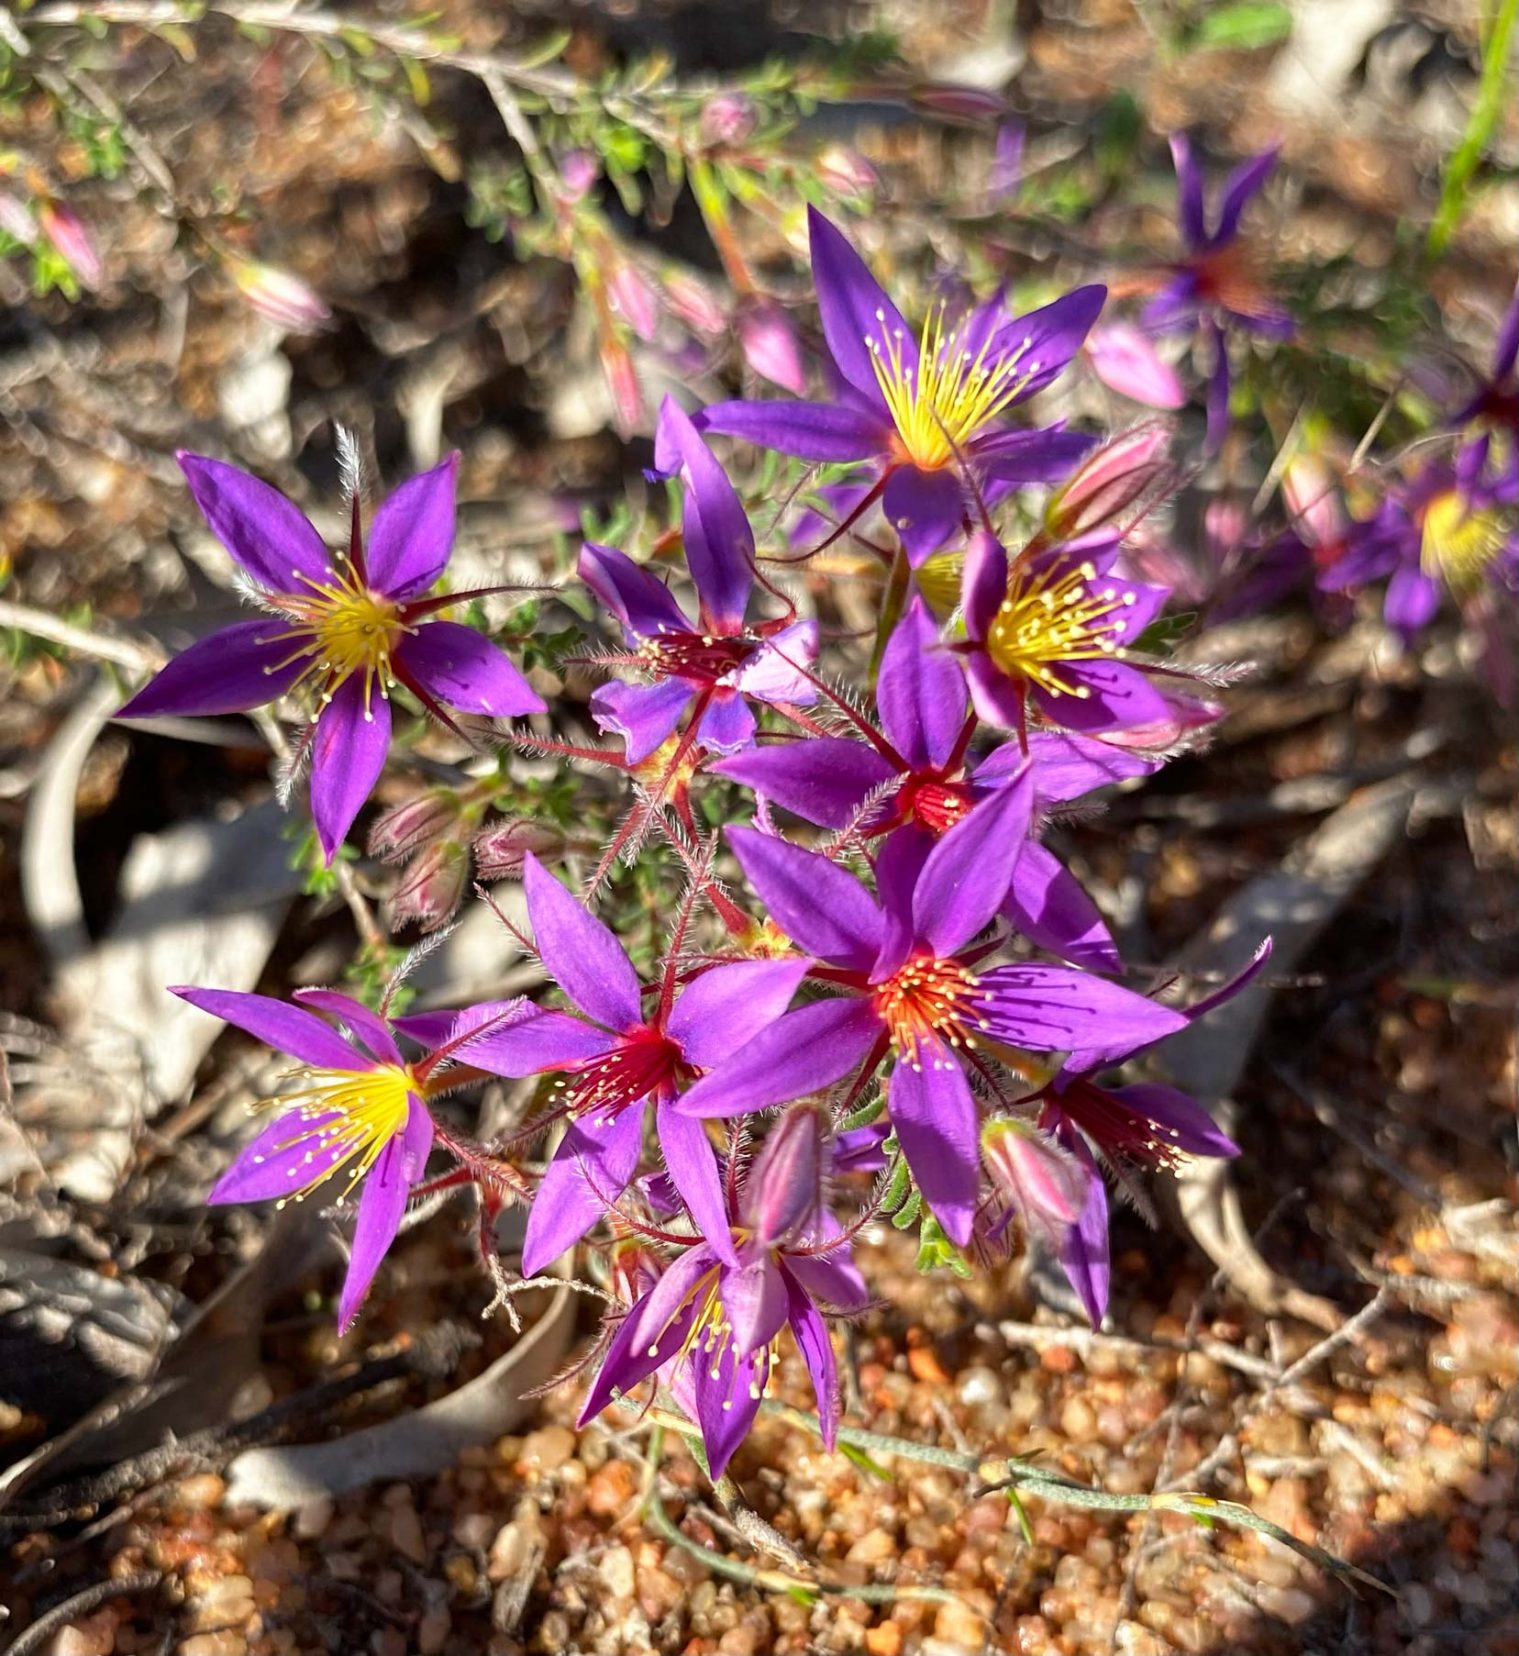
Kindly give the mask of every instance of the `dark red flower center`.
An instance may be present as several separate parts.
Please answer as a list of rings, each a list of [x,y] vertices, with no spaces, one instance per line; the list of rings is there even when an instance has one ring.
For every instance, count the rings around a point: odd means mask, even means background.
[[[1112,1093],[1083,1077],[1067,1081],[1050,1099],[1063,1115],[1081,1127],[1106,1154],[1153,1168],[1175,1168],[1185,1157],[1177,1144],[1175,1131],[1134,1110]]]
[[[644,640],[638,654],[653,676],[660,678],[674,677],[701,688],[709,687],[726,678],[744,664],[759,646],[758,641],[746,635],[725,636],[672,631]]]
[[[655,1092],[669,1089],[689,1067],[683,1064],[681,1048],[659,1029],[647,1026],[621,1038],[613,1048],[597,1058],[587,1060],[557,1085],[567,1090],[569,1107],[577,1114],[598,1114],[606,1124],[625,1108]]]

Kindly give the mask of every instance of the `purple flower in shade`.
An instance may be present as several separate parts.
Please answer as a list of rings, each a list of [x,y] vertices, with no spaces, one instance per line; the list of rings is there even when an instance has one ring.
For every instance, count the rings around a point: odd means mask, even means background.
[[[1485,435],[1461,447],[1452,460],[1427,464],[1408,482],[1388,488],[1372,518],[1349,526],[1344,551],[1319,573],[1319,585],[1326,591],[1353,591],[1387,576],[1384,619],[1408,643],[1435,617],[1443,589],[1468,607],[1499,587],[1512,590],[1519,580],[1519,532],[1514,509],[1519,502],[1519,480],[1490,471],[1491,440]]]
[[[1285,339],[1294,329],[1291,317],[1269,291],[1237,239],[1243,212],[1274,170],[1279,152],[1275,147],[1243,161],[1225,180],[1216,217],[1211,222],[1206,206],[1202,171],[1187,136],[1178,133],[1170,141],[1177,174],[1180,225],[1187,254],[1172,266],[1170,278],[1146,305],[1140,320],[1151,332],[1180,332],[1202,326],[1212,345],[1213,363],[1207,394],[1209,452],[1217,450],[1227,429],[1230,382],[1226,330],[1232,328],[1267,339]]]
[[[439,1062],[452,1056],[451,1029],[480,1027],[519,1015],[522,1003],[493,1003],[461,1013],[434,1014],[430,1022],[402,1019],[391,1022],[344,994],[319,988],[296,991],[296,1005],[244,992],[178,987],[172,993],[298,1060],[292,1089],[260,1106],[280,1113],[241,1152],[209,1194],[211,1204],[300,1200],[341,1172],[347,1176],[339,1201],[362,1179],[349,1267],[338,1305],[339,1331],[348,1329],[401,1222],[411,1189],[421,1181],[436,1130],[426,1104],[428,1076]],[[432,1049],[417,1060],[406,1060],[391,1030],[430,1040]],[[338,1021],[341,1035],[319,1013]]]
[[[714,966],[679,986],[673,950],[646,1007],[639,979],[617,939],[528,853],[523,860],[524,891],[540,957],[581,1016],[548,1009],[468,1042],[462,1056],[475,1068],[509,1077],[563,1071],[559,1088],[570,1122],[532,1202],[523,1248],[522,1271],[532,1276],[560,1256],[600,1220],[633,1179],[643,1148],[646,1106],[653,1101],[657,1139],[675,1186],[698,1228],[721,1249],[728,1248],[726,1210],[714,1151],[700,1122],[671,1108],[679,1087],[719,1061],[783,1013],[810,963],[801,959],[744,961]]]
[[[777,1121],[739,1188],[718,1237],[711,1231],[699,1242],[667,1233],[662,1240],[685,1247],[620,1322],[582,1409],[582,1423],[658,1371],[700,1427],[712,1477],[719,1478],[750,1429],[777,1360],[776,1340],[789,1324],[813,1383],[824,1445],[833,1448],[839,1416],[836,1364],[823,1312],[848,1315],[865,1308],[869,1292],[849,1256],[848,1242],[821,1202],[825,1165],[822,1112],[804,1105]]]
[[[1506,439],[1508,472],[1515,485],[1519,487],[1519,375],[1516,371],[1516,361],[1519,357],[1519,282],[1501,320],[1490,373],[1467,402],[1453,417],[1450,423],[1459,427],[1476,421]]]
[[[962,573],[962,601],[967,639],[954,647],[964,667],[973,707],[985,722],[1024,732],[1030,707],[1051,724],[1089,733],[1119,731],[1174,721],[1174,708],[1132,660],[1132,647],[1166,603],[1167,588],[1124,580],[1111,572],[1120,550],[1119,536],[1105,531],[1080,537],[1061,546],[1010,560],[1004,546],[984,530],[971,536]]]
[[[989,947],[970,947],[1002,905],[1026,837],[1034,787],[1028,771],[971,811],[927,851],[916,837],[891,836],[876,863],[877,897],[830,859],[749,827],[728,830],[743,871],[781,929],[819,962],[824,979],[846,993],[801,1007],[777,1019],[682,1096],[676,1108],[691,1115],[730,1117],[816,1092],[857,1071],[861,1088],[888,1054],[893,1060],[886,1098],[890,1121],[919,1189],[950,1239],[963,1247],[969,1238],[979,1191],[979,1121],[966,1070],[988,1079],[989,1067],[977,1049],[995,1042],[1051,1052],[1131,1036],[1137,1045],[1181,1028],[1184,1018],[1108,981],[1065,967],[1021,963],[981,967]]]
[[[641,763],[671,735],[688,707],[692,708],[691,730],[702,746],[720,753],[736,752],[752,741],[756,723],[747,701],[801,705],[814,699],[814,688],[796,663],[809,663],[817,652],[817,623],[784,619],[750,624],[745,617],[756,576],[753,533],[732,484],[685,414],[668,399],[661,413],[660,430],[687,476],[682,525],[686,560],[700,602],[697,620],[691,621],[659,578],[614,548],[587,542],[578,565],[581,578],[622,624],[631,652],[626,661],[648,673],[649,684],[614,683],[597,690],[590,706],[600,728],[623,736],[629,763]]]
[[[817,211],[809,209],[811,252],[823,331],[839,386],[836,401],[736,401],[712,405],[698,416],[702,428],[736,436],[807,461],[870,463],[873,484],[867,501],[879,497],[915,565],[938,549],[957,531],[965,515],[965,490],[957,468],[963,459],[984,482],[1012,484],[1059,479],[1094,439],[1060,428],[1012,430],[1002,422],[1006,412],[1048,385],[1072,359],[1101,310],[1107,292],[1102,286],[1085,286],[1034,312],[1014,317],[998,295],[952,323],[941,305],[932,310],[918,339],[842,233]]]
[[[1146,1037],[1133,1044],[1106,1035],[1100,1048],[1073,1052],[1029,1101],[1038,1107],[1037,1125],[1073,1156],[1086,1173],[1085,1197],[1075,1223],[1064,1230],[1056,1247],[1062,1264],[1095,1327],[1106,1310],[1110,1279],[1107,1196],[1096,1158],[1123,1169],[1173,1169],[1187,1156],[1234,1157],[1239,1149],[1198,1102],[1174,1087],[1156,1083],[1104,1086],[1093,1078],[1101,1071],[1128,1060],[1152,1046],[1157,1037]],[[1189,1024],[1239,993],[1264,969],[1272,951],[1269,937],[1238,976],[1178,1015]]]
[[[992,792],[1020,781],[1026,757],[1031,766],[1034,816],[1109,783],[1154,772],[1159,761],[1091,739],[1053,731],[1032,733],[1026,756],[1015,742],[1005,744],[977,765],[966,754],[975,721],[969,714],[963,675],[951,656],[937,649],[937,631],[922,599],[914,598],[883,652],[877,688],[879,731],[858,718],[865,742],[829,735],[756,746],[710,767],[810,821],[836,829],[854,828],[868,838],[899,832],[923,837],[923,852]],[[1122,965],[1107,926],[1078,881],[1032,836],[1017,859],[1001,914],[1037,945],[1085,967],[1112,972]]]
[[[306,737],[312,756],[311,807],[322,848],[329,862],[383,770],[391,733],[390,689],[399,681],[430,713],[453,726],[444,706],[485,716],[508,717],[545,710],[543,703],[500,649],[467,625],[431,619],[440,610],[478,594],[426,595],[447,564],[453,539],[456,456],[399,487],[379,506],[366,541],[361,537],[356,499],[348,554],[333,556],[305,515],[279,492],[234,466],[181,451],[178,457],[193,496],[213,531],[257,588],[258,600],[271,614],[218,630],[182,652],[121,709],[121,717],[223,714],[248,710],[300,689],[313,692],[321,704]]]

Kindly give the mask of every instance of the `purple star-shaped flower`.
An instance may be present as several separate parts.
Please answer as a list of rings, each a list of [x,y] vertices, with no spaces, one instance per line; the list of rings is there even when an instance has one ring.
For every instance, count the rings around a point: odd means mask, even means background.
[[[719,1478],[751,1427],[776,1360],[776,1339],[789,1324],[812,1380],[825,1447],[834,1446],[839,1414],[837,1369],[823,1311],[846,1315],[864,1309],[869,1296],[836,1223],[821,1204],[823,1154],[821,1112],[803,1106],[778,1122],[738,1190],[719,1237],[711,1231],[693,1244],[675,1235],[663,1239],[686,1247],[621,1321],[581,1411],[582,1424],[655,1372],[661,1372],[700,1427],[712,1478]]]
[[[121,709],[121,717],[222,714],[249,710],[296,690],[311,690],[321,704],[308,734],[312,758],[311,807],[321,845],[329,863],[383,770],[391,733],[389,690],[400,682],[434,715],[451,724],[444,705],[464,712],[503,718],[544,711],[544,704],[501,650],[470,627],[431,617],[474,593],[425,597],[447,564],[453,540],[457,455],[397,488],[378,508],[365,543],[355,501],[348,553],[334,556],[304,514],[278,491],[234,466],[181,451],[178,457],[193,496],[213,531],[253,583],[268,616],[222,628],[183,651]]]
[[[641,1156],[646,1105],[653,1100],[659,1147],[678,1192],[699,1229],[726,1249],[726,1211],[714,1152],[701,1122],[672,1108],[679,1086],[714,1065],[784,1012],[809,965],[805,959],[745,961],[711,967],[679,988],[673,955],[646,1008],[638,976],[615,936],[530,854],[524,860],[522,883],[542,963],[582,1016],[547,1009],[465,1044],[462,1056],[474,1067],[511,1078],[561,1070],[569,1125],[534,1197],[523,1246],[523,1274],[535,1275],[586,1235],[633,1180]]]
[[[362,1179],[350,1261],[337,1312],[340,1333],[350,1326],[384,1255],[397,1234],[410,1191],[421,1180],[436,1131],[426,1103],[426,1076],[457,1047],[457,1034],[519,1015],[522,1003],[493,1003],[461,1013],[433,1014],[430,1021],[387,1020],[345,994],[323,989],[298,990],[293,1005],[257,994],[179,986],[172,993],[298,1060],[297,1086],[260,1106],[280,1113],[241,1151],[207,1198],[214,1204],[300,1200],[342,1171],[349,1181],[339,1200]],[[391,1030],[430,1040],[431,1051],[408,1062]],[[340,1035],[319,1013],[336,1020],[344,1029]]]
[[[1051,731],[1031,733],[1026,756],[1015,742],[1006,743],[978,764],[965,751],[976,721],[968,715],[965,680],[953,657],[939,648],[938,631],[923,600],[913,599],[882,655],[877,688],[879,731],[860,721],[866,742],[831,736],[789,739],[753,748],[711,767],[810,821],[836,829],[857,828],[867,836],[906,832],[924,836],[928,845],[965,817],[978,802],[1018,778],[1027,759],[1032,770],[1034,817],[1106,784],[1154,772],[1160,761],[1089,738]],[[1122,966],[1107,926],[1080,884],[1048,849],[1032,836],[1018,857],[1001,913],[1032,942],[1079,965],[1112,973]]]
[[[745,618],[755,579],[755,542],[741,502],[730,481],[685,414],[668,398],[661,412],[660,430],[674,447],[687,481],[682,517],[685,554],[700,605],[694,624],[659,578],[616,549],[588,542],[579,558],[579,576],[623,625],[634,664],[649,673],[648,685],[610,684],[595,692],[590,706],[599,727],[625,737],[627,761],[637,765],[669,738],[692,703],[695,735],[703,747],[721,753],[737,752],[752,741],[756,723],[747,701],[806,705],[816,693],[799,665],[810,664],[817,652],[816,622],[777,620],[750,625]]]
[[[952,323],[941,306],[931,311],[918,338],[843,234],[815,209],[809,209],[811,254],[822,327],[838,387],[833,401],[733,401],[710,406],[697,418],[704,429],[733,435],[811,462],[868,462],[873,480],[865,505],[879,497],[915,565],[944,545],[961,525],[966,509],[958,462],[969,463],[983,482],[1009,484],[1057,480],[1091,447],[1094,439],[1056,426],[1035,430],[1009,428],[1003,416],[1052,382],[1076,354],[1106,301],[1105,287],[1083,286],[1038,310],[1017,317],[995,296]]]
[[[987,951],[969,946],[998,913],[1026,839],[1034,787],[1027,772],[980,804],[923,855],[920,841],[892,835],[876,862],[876,896],[830,859],[751,828],[731,828],[728,836],[746,875],[780,927],[826,967],[826,979],[846,993],[803,1006],[778,1019],[692,1087],[676,1104],[681,1112],[708,1117],[738,1115],[819,1091],[857,1070],[863,1082],[889,1054],[894,1058],[887,1095],[890,1120],[919,1189],[950,1238],[962,1247],[969,1239],[980,1183],[978,1110],[965,1070],[984,1071],[977,1048],[989,1042],[1051,1052],[1113,1038],[1148,1041],[1182,1026],[1182,1017],[1129,991],[1071,968],[1038,964],[980,965]]]

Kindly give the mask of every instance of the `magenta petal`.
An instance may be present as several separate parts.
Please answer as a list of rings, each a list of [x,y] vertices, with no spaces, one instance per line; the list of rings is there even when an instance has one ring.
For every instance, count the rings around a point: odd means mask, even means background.
[[[712,1068],[784,1013],[811,963],[807,959],[745,961],[715,966],[688,984],[680,994],[666,1023],[667,1034],[681,1046],[684,1060],[701,1068]]]
[[[391,734],[391,710],[389,701],[379,694],[378,687],[367,693],[363,673],[353,674],[343,681],[318,716],[312,751],[310,794],[312,814],[326,861],[330,862],[371,793],[384,768]]]
[[[421,625],[402,639],[395,653],[398,664],[437,699],[464,712],[506,718],[545,711],[545,704],[502,650],[471,627],[448,621],[433,621]]]
[[[986,478],[1005,484],[1061,481],[1099,442],[1094,434],[1050,427],[992,433],[973,440],[970,446],[970,457]]]
[[[731,401],[708,406],[699,417],[703,429],[733,436],[796,458],[821,463],[848,463],[886,454],[894,428],[883,414],[873,414],[839,403],[776,401]]]
[[[692,1117],[721,1118],[748,1113],[821,1091],[857,1067],[881,1035],[880,1021],[867,998],[832,998],[803,1006],[780,1017],[676,1099],[674,1108]]]
[[[599,729],[624,737],[626,758],[631,765],[640,763],[656,750],[674,731],[694,694],[693,686],[681,680],[672,678],[650,685],[636,685],[617,682],[600,687],[591,698],[591,713]]]
[[[320,1016],[271,997],[236,991],[173,986],[171,992],[201,1010],[219,1018],[317,1070],[360,1071],[374,1067],[372,1062],[338,1035]]]
[[[656,1104],[655,1127],[666,1169],[694,1225],[715,1253],[728,1264],[737,1261],[719,1163],[702,1120],[679,1112],[668,1098]]]
[[[1132,323],[1119,321],[1107,324],[1092,334],[1087,343],[1087,355],[1093,371],[1102,383],[1118,394],[1150,407],[1172,410],[1185,406],[1187,394],[1175,369],[1159,355],[1146,333]]]
[[[609,1204],[619,1198],[636,1172],[641,1151],[644,1109],[641,1104],[625,1108],[608,1123],[589,1115],[571,1121],[535,1192],[523,1241],[521,1265],[523,1276],[537,1276],[605,1218]]]
[[[788,1304],[788,1319],[811,1380],[818,1407],[820,1434],[824,1448],[831,1452],[835,1445],[840,1412],[840,1404],[836,1362],[826,1323],[803,1289],[789,1279],[785,1284]]]
[[[1008,677],[983,650],[962,657],[972,706],[979,719],[992,726],[1022,731],[1026,722],[1025,680]]]
[[[876,696],[882,731],[910,768],[943,767],[953,751],[966,716],[966,690],[962,672],[948,652],[939,648],[938,628],[925,602],[916,595],[889,639],[881,661]]]
[[[468,1039],[457,1049],[460,1061],[494,1074],[510,1078],[575,1067],[604,1055],[619,1043],[616,1036],[569,1014],[552,1010],[537,1010],[524,1019],[488,1028],[479,1035]]]
[[[580,1413],[582,1425],[602,1410],[616,1391],[627,1392],[678,1354],[699,1306],[694,1297],[705,1276],[715,1271],[718,1263],[710,1248],[697,1245],[672,1261],[650,1291],[634,1305],[619,1325]]]
[[[802,670],[816,659],[818,644],[818,623],[813,620],[802,620],[781,629],[750,654],[728,682],[746,696],[770,703],[785,702],[806,706],[816,699],[816,689]]]
[[[1110,1289],[1110,1264],[1107,1196],[1105,1187],[1088,1148],[1077,1132],[1069,1131],[1061,1133],[1061,1139],[1083,1165],[1087,1175],[1087,1198],[1076,1225],[1064,1230],[1059,1251],[1061,1264],[1095,1328],[1099,1327],[1104,1317]]]
[[[689,621],[666,586],[648,569],[637,564],[619,549],[588,542],[583,547],[576,567],[580,578],[629,631],[640,637],[652,637],[664,632],[686,633],[692,629]]]
[[[1002,903],[1028,836],[1033,794],[1032,776],[1029,772],[979,803],[940,839],[924,865],[914,889],[912,911],[914,930],[942,958],[953,954],[990,923]]]
[[[783,1265],[815,1303],[845,1313],[863,1309],[872,1297],[864,1278],[844,1247],[829,1252],[813,1254],[787,1253]],[[889,1129],[889,1123],[884,1120],[877,1124],[882,1137]],[[833,1233],[837,1234],[837,1221],[831,1221]],[[884,1157],[878,1166],[885,1167]]]
[[[1123,964],[1109,930],[1095,904],[1076,879],[1047,848],[1033,841],[1026,845],[1014,871],[1010,888],[1002,910],[1013,925],[1036,945],[1089,970],[1115,974]]]
[[[833,828],[844,828],[853,821],[865,799],[897,773],[895,767],[871,746],[839,737],[814,737],[754,747],[708,766],[710,772],[730,778],[810,822]]]
[[[263,587],[274,594],[308,595],[312,585],[330,582],[333,573],[328,551],[319,534],[302,512],[280,492],[241,469],[216,460],[181,451],[176,456],[189,485],[190,491],[212,531],[235,560]]]
[[[1049,385],[1063,371],[1082,346],[1088,334],[1100,316],[1107,298],[1107,288],[1099,283],[1075,288],[1045,306],[1011,319],[994,338],[993,349],[1004,355],[1011,351],[1018,352],[1018,366],[1026,376],[1017,400],[1027,399]]]
[[[1183,133],[1171,135],[1170,144],[1178,182],[1178,213],[1183,234],[1190,248],[1195,250],[1203,248],[1209,241],[1206,224],[1202,173],[1193,151],[1189,137]]]
[[[548,873],[530,852],[524,859],[523,882],[529,914],[542,962],[573,1003],[590,1018],[612,1030],[623,1032],[642,1026],[639,981],[623,949],[609,929],[586,910],[555,877]]]
[[[1212,238],[1214,245],[1220,245],[1236,237],[1243,211],[1250,201],[1264,186],[1278,162],[1279,147],[1274,146],[1265,152],[1245,160],[1233,169],[1224,183],[1217,226]]]
[[[1072,801],[1098,788],[1132,778],[1153,774],[1161,768],[1163,761],[1098,739],[1067,732],[1041,731],[1030,734],[1028,756],[1033,765],[1036,802],[1040,804]],[[977,779],[1010,773],[1020,767],[1025,758],[1016,743],[1006,743],[989,756],[975,772]]]
[[[242,1149],[211,1190],[206,1200],[211,1206],[285,1199],[323,1176],[323,1167],[307,1158],[314,1149],[319,1159],[324,1152],[317,1146],[317,1135],[340,1118],[336,1112],[309,1117],[288,1109],[268,1124]],[[336,1162],[342,1151],[332,1144],[324,1151],[329,1162]]]
[[[962,520],[966,515],[965,492],[956,473],[951,467],[928,472],[904,463],[891,472],[885,486],[881,503],[886,516],[900,536],[912,566],[916,568],[959,532]]]
[[[290,660],[291,640],[277,641],[287,624],[270,617],[234,624],[211,633],[175,656],[142,690],[121,708],[118,718],[145,718],[158,715],[213,715],[239,712],[271,702],[287,691],[301,675],[309,660]]]
[[[694,1348],[687,1365],[691,1394],[706,1453],[711,1478],[721,1479],[732,1457],[748,1435],[758,1410],[767,1374],[763,1352],[740,1354],[730,1339],[714,1357]]]
[[[522,996],[506,1000],[483,1002],[461,1009],[443,1008],[390,1018],[393,1029],[428,1049],[435,1049],[456,1040],[470,1031],[499,1026],[538,1015],[539,1009]]]
[[[405,482],[386,498],[374,516],[366,546],[366,572],[370,588],[396,598],[410,598],[425,592],[436,580],[449,560],[455,532],[455,490],[460,457],[456,452],[437,466]]]
[[[759,1258],[722,1273],[720,1284],[722,1303],[730,1324],[733,1342],[740,1352],[753,1352],[769,1345],[786,1322],[788,1303],[785,1282],[769,1249],[762,1251]]]
[[[1160,1139],[1187,1154],[1224,1158],[1236,1157],[1240,1154],[1238,1145],[1217,1126],[1208,1112],[1199,1102],[1177,1088],[1157,1083],[1136,1083],[1107,1089],[1110,1095],[1125,1107],[1158,1124]]]
[[[1045,1051],[1097,1048],[1107,1051],[1131,1051],[1187,1026],[1187,1016],[1121,986],[1071,968],[1033,964],[1011,964],[996,967],[980,975],[980,1028],[994,1040]]]
[[[725,755],[742,751],[753,742],[756,729],[755,717],[740,695],[719,688],[709,701],[698,728],[699,741],[709,751]]]
[[[339,1300],[338,1327],[341,1334],[351,1325],[385,1254],[397,1234],[412,1185],[422,1178],[433,1137],[432,1122],[424,1106],[414,1097],[404,1132],[385,1146],[366,1176],[358,1208],[348,1271]]]
[[[932,1039],[921,1044],[914,1061],[899,1057],[889,1083],[889,1114],[897,1138],[917,1186],[950,1240],[960,1247],[968,1245],[977,1202],[980,1177],[978,1116],[974,1100],[955,1054],[941,1042]]]
[[[1051,722],[1086,732],[1123,730],[1170,720],[1171,706],[1145,675],[1132,665],[1111,659],[1059,663],[1059,673],[1069,683],[1089,692],[1083,698],[1070,693],[1054,695],[1035,683],[1031,692],[1034,701]]]
[[[899,353],[904,367],[917,371],[918,347],[903,318],[846,237],[814,207],[808,209],[811,260],[821,323],[828,348],[842,377],[876,407],[885,408],[868,341],[873,341],[889,355]]]
[[[296,989],[293,996],[296,1001],[337,1018],[364,1044],[378,1063],[401,1065],[404,1061],[384,1019],[352,997],[337,991],[317,988]]]
[[[1006,550],[994,536],[984,530],[978,530],[970,536],[963,567],[961,595],[967,634],[974,642],[984,639],[1007,595],[1009,568]]]
[[[1396,570],[1389,581],[1384,598],[1384,619],[1407,643],[1434,618],[1440,603],[1440,587],[1422,568],[1410,564]]]
[[[686,563],[700,598],[702,615],[708,626],[723,633],[739,632],[754,577],[755,546],[753,534],[737,492],[717,460],[688,417],[667,397],[659,418],[662,427],[679,452],[687,480],[682,519]]]
[[[856,878],[828,858],[752,828],[730,826],[727,837],[749,881],[782,929],[810,954],[843,966],[864,970],[875,958],[882,936],[881,910]]]

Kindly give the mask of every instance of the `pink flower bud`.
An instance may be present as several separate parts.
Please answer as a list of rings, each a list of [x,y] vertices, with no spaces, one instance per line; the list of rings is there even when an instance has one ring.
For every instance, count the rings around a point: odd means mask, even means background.
[[[644,416],[644,403],[632,357],[624,344],[609,333],[604,333],[599,343],[599,355],[612,399],[614,422],[619,433],[624,436],[630,435],[640,427]]]
[[[1072,1156],[1046,1134],[1025,1122],[1000,1117],[986,1124],[982,1137],[983,1158],[995,1182],[1016,1208],[1026,1227],[1045,1237],[1076,1222],[1085,1203],[1087,1174]]]
[[[948,84],[924,84],[913,89],[909,97],[913,107],[922,112],[952,120],[971,122],[1000,118],[1006,113],[1007,103],[1002,95],[971,86]]]
[[[371,827],[368,843],[369,854],[389,863],[400,862],[421,846],[450,832],[459,821],[459,798],[451,789],[430,789],[382,812]]]
[[[744,1194],[744,1212],[758,1242],[765,1247],[793,1240],[803,1234],[821,1208],[824,1159],[824,1116],[816,1104],[793,1105],[773,1126],[749,1173]]]
[[[710,98],[702,110],[698,126],[701,141],[708,146],[735,145],[742,143],[753,133],[757,125],[757,114],[753,100],[743,93],[725,92]]]
[[[593,153],[581,147],[566,151],[559,159],[558,164],[564,199],[571,204],[581,201],[600,177],[600,163]]]
[[[1301,455],[1290,463],[1283,478],[1283,494],[1298,534],[1316,550],[1332,555],[1343,543],[1348,525],[1343,506],[1328,470],[1314,455]]]
[[[1188,397],[1175,370],[1162,360],[1147,336],[1132,323],[1119,321],[1102,325],[1092,331],[1084,347],[1093,371],[1102,382],[1115,392],[1152,407],[1174,409],[1183,407]]]
[[[43,200],[38,213],[38,220],[43,232],[56,250],[67,262],[80,281],[89,288],[99,288],[103,275],[103,265],[92,235],[83,222],[71,209],[51,200]]]
[[[1050,532],[1061,539],[1069,539],[1110,525],[1152,489],[1169,473],[1166,454],[1172,434],[1167,426],[1152,421],[1122,433],[1100,446],[1082,462],[1072,479],[1052,497],[1046,516]]]
[[[741,306],[736,321],[739,343],[745,361],[756,373],[798,396],[805,394],[807,387],[805,370],[799,337],[788,312],[776,301],[751,297]]]
[[[291,272],[269,264],[235,257],[227,260],[225,267],[234,284],[257,312],[275,325],[293,333],[319,331],[331,318],[331,310],[311,286]]]
[[[832,192],[846,196],[861,196],[872,190],[880,182],[876,170],[856,151],[841,145],[830,145],[818,153],[814,160],[814,168],[820,182]]]
[[[479,877],[485,881],[520,877],[526,854],[545,859],[558,857],[565,848],[565,835],[556,826],[527,819],[505,819],[483,829],[474,837],[473,848]]]
[[[613,311],[622,317],[640,338],[649,341],[657,330],[660,309],[658,292],[637,267],[629,261],[619,259],[614,264],[607,281],[607,294]]]
[[[665,301],[673,314],[690,328],[705,334],[717,334],[725,331],[728,325],[727,311],[707,284],[682,272],[674,272],[665,277],[663,283]]]
[[[416,921],[424,932],[434,930],[452,917],[461,902],[469,872],[469,853],[456,841],[442,840],[427,846],[409,864],[390,900],[390,907],[393,923],[398,926],[410,920]]]

